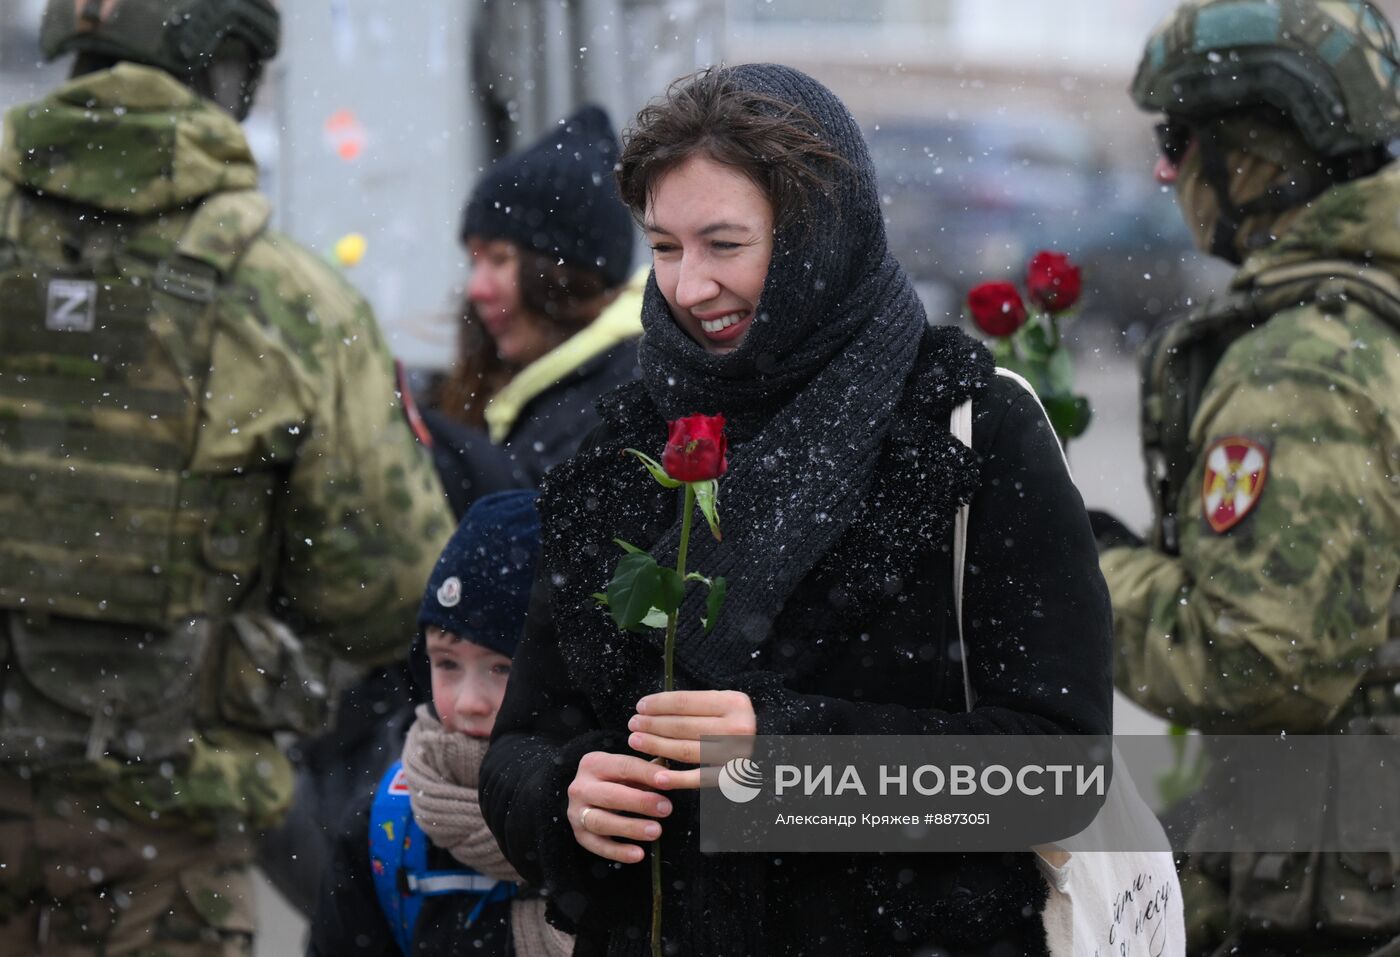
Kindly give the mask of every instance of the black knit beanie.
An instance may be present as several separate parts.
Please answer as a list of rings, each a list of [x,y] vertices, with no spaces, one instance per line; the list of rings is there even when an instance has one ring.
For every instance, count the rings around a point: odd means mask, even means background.
[[[631,215],[621,201],[614,175],[620,144],[606,113],[598,106],[586,105],[557,125],[549,134],[522,152],[500,159],[476,186],[465,208],[461,234],[463,243],[469,237],[510,240],[525,249],[556,257],[567,265],[599,272],[609,288],[622,285],[630,275],[635,231]]]

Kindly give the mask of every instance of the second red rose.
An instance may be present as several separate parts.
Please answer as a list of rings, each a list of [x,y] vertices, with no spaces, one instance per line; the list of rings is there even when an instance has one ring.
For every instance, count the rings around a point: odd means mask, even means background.
[[[975,323],[985,334],[996,337],[1010,336],[1027,321],[1027,311],[1019,293],[1013,284],[1005,281],[985,282],[973,288],[968,295],[969,310]]]
[[[1041,251],[1030,260],[1027,273],[1027,288],[1030,298],[1048,312],[1059,312],[1068,309],[1076,303],[1080,296],[1082,283],[1080,268],[1072,263],[1067,255],[1051,251]]]

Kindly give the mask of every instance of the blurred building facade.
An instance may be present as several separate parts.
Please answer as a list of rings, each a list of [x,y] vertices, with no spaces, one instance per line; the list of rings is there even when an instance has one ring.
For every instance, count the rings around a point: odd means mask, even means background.
[[[1137,112],[1125,92],[1147,34],[1172,8],[1176,0],[1064,0],[1059,4],[1014,0],[729,0],[727,34],[731,58],[789,62],[822,79],[842,96],[865,127],[879,171],[892,249],[914,276],[934,320],[958,321],[966,289],[988,278],[1016,278],[1036,248],[1067,250],[1087,266],[1084,312],[1107,323],[1128,349],[1155,323],[1220,278],[1212,263],[1195,253],[1171,197],[1153,183],[1152,119]]]
[[[1151,121],[1131,106],[1124,90],[1146,34],[1175,4],[1167,0],[779,0],[434,0],[397,4],[355,0],[326,0],[316,3],[283,2],[284,46],[247,130],[281,227],[329,256],[342,236],[358,233],[367,241],[350,277],[372,300],[396,352],[412,365],[439,366],[450,360],[456,297],[467,272],[457,241],[459,211],[473,181],[493,159],[524,143],[583,101],[604,104],[620,128],[671,80],[705,63],[774,60],[804,68],[836,89],[865,125],[880,159],[898,252],[929,290],[936,318],[955,318],[960,285],[1017,268],[1030,245],[1059,245],[1105,262],[1085,300],[1117,315],[1144,303],[1149,318],[1170,311],[1184,295],[1180,273],[1211,267],[1186,251],[1178,214],[1150,181]],[[31,98],[61,78],[65,65],[42,65],[36,43],[44,0],[0,0],[0,107]],[[1393,19],[1400,18],[1400,0],[1379,3]]]
[[[724,0],[443,0],[398,4],[332,0],[322,3],[283,3],[285,52],[277,60],[275,150],[271,152],[282,226],[316,248],[329,249],[348,232],[365,235],[367,252],[351,278],[372,300],[397,354],[412,366],[443,366],[453,355],[455,298],[467,274],[458,239],[461,208],[474,182],[493,160],[535,139],[544,129],[585,101],[605,106],[619,127],[672,78],[722,56]]]

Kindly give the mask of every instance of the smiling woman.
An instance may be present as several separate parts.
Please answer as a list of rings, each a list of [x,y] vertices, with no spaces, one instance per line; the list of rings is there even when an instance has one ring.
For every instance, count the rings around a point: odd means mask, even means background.
[[[648,231],[654,271],[642,301],[641,377],[602,400],[603,422],[576,456],[550,472],[541,490],[542,570],[482,775],[482,807],[509,860],[546,891],[553,921],[578,933],[577,954],[644,954],[652,904],[647,855],[661,854],[665,953],[766,955],[1045,954],[1041,912],[1048,893],[1032,855],[822,854],[806,857],[702,853],[697,811],[700,774],[694,767],[657,768],[653,757],[693,765],[703,734],[1101,734],[1111,727],[1110,618],[1092,534],[1054,436],[1033,396],[994,374],[990,354],[952,327],[931,328],[906,273],[888,252],[872,164],[858,127],[840,100],[810,77],[780,65],[713,67],[679,81],[639,115],[625,142],[618,175],[623,199]],[[679,556],[682,524],[673,497],[624,455],[625,448],[661,453],[670,421],[696,414],[724,415],[729,465],[721,481],[724,539],[689,540],[688,563],[730,583],[723,613],[709,634],[686,606],[675,640],[676,692],[654,693],[663,685],[660,637],[620,635],[592,596],[607,587],[619,538],[670,564]],[[966,710],[951,559],[954,516],[970,502],[963,608],[974,709]],[[950,435],[950,412],[973,402],[972,449]]]

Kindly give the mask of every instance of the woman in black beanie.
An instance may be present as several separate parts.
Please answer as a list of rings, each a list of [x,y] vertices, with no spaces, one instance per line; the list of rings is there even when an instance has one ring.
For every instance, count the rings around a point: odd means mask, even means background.
[[[545,469],[570,455],[597,420],[593,405],[600,394],[636,376],[639,294],[618,298],[630,278],[635,228],[617,193],[614,172],[619,146],[608,116],[597,106],[584,106],[526,149],[497,161],[475,186],[464,212],[460,239],[472,262],[453,369],[437,384],[425,422],[446,454],[437,454],[447,491],[459,516],[474,497],[502,484],[536,486]],[[497,468],[493,445],[502,447],[510,461],[506,469]]]
[[[646,954],[650,897],[646,842],[659,829],[666,885],[664,931],[668,954],[864,954],[1044,955],[1044,883],[1031,854],[700,854],[692,771],[661,772],[647,759],[692,754],[699,726],[763,734],[1106,734],[1111,728],[1110,612],[1086,515],[1036,398],[995,374],[989,353],[954,328],[930,328],[906,275],[888,252],[870,157],[855,122],[837,98],[814,80],[785,66],[746,65],[702,70],[641,113],[623,151],[619,176],[623,198],[643,220],[655,254],[643,306],[642,378],[603,400],[603,423],[576,457],[550,474],[541,493],[542,571],[483,773],[482,807],[509,860],[548,895],[551,919],[579,936],[576,954]],[[619,538],[674,559],[678,540],[676,501],[621,451],[663,447],[667,420],[700,412],[726,416],[732,451],[722,486],[725,540],[696,536],[689,564],[731,582],[724,614],[708,636],[686,606],[677,640],[677,684],[716,719],[701,722],[657,705],[663,657],[650,637],[621,635],[591,596],[606,586]],[[953,595],[952,533],[955,511],[971,502],[964,615],[974,708],[966,710]],[[949,433],[950,411],[971,398],[974,412],[971,450]]]

